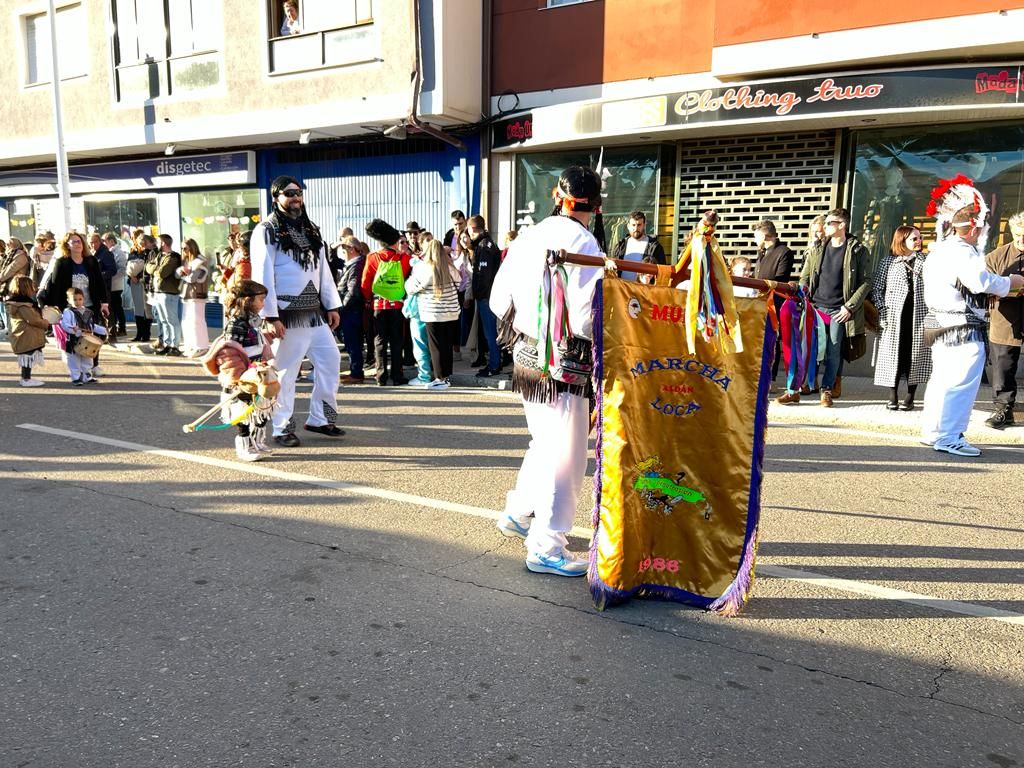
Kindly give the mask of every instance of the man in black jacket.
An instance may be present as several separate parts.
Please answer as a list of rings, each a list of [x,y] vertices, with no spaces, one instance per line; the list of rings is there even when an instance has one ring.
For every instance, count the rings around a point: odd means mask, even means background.
[[[627,225],[629,236],[621,239],[612,249],[611,258],[625,260],[658,264],[665,264],[666,260],[664,251],[657,238],[646,234],[646,218],[644,212],[638,210],[631,213]],[[623,271],[621,276],[626,279],[637,280],[637,273]]]
[[[762,280],[786,283],[791,282],[795,252],[780,241],[773,221],[766,219],[757,223],[753,229],[754,240],[757,248],[757,256],[755,277]],[[769,391],[775,391],[775,380],[777,376],[781,358],[781,342],[777,336],[775,355],[772,370],[772,384]],[[777,313],[781,310],[785,297],[776,294],[774,301]]]
[[[489,377],[501,373],[501,353],[497,340],[497,319],[494,313],[490,310],[489,301],[492,285],[501,263],[500,251],[486,230],[484,218],[476,214],[467,220],[468,232],[473,243],[474,256],[471,287],[488,350],[487,364],[476,373],[480,377]]]
[[[363,321],[365,302],[361,287],[361,278],[366,259],[359,249],[359,242],[353,235],[341,238],[337,249],[344,258],[342,272],[338,281],[341,321],[336,333],[342,340],[350,361],[350,369],[348,374],[341,377],[341,384],[360,384],[364,382],[363,344]]]

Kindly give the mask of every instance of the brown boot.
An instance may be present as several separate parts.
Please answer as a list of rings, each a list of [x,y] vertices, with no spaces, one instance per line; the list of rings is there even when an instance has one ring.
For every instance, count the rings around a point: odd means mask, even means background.
[[[777,398],[776,397],[776,402],[783,405],[799,404],[800,400],[800,393],[796,392],[786,391],[786,392]]]
[[[827,389],[822,389],[820,395],[820,403],[822,407],[829,408],[833,407],[833,394],[831,390]]]
[[[831,396],[833,400],[841,398],[842,390],[842,385],[841,387],[842,378],[841,376],[837,376],[831,390]]]

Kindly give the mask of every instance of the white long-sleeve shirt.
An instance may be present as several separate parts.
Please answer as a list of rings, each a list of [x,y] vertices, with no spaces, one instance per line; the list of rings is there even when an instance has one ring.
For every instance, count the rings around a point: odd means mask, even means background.
[[[514,302],[516,314],[513,324],[516,330],[533,338],[538,338],[539,315],[538,299],[546,263],[547,251],[564,249],[568,252],[594,256],[603,256],[595,238],[588,229],[573,218],[552,215],[522,233],[511,244],[505,259],[494,280],[489,301],[490,308],[500,319]],[[566,264],[567,282],[566,300],[569,312],[570,329],[575,336],[592,339],[592,304],[595,287],[602,276],[602,268]]]
[[[951,327],[963,324],[966,312],[971,311],[980,319],[984,319],[984,310],[969,306],[957,285],[957,280],[972,293],[985,293],[1003,297],[1009,293],[1011,286],[1010,278],[994,274],[987,269],[982,254],[972,245],[954,235],[931,246],[923,268],[924,292],[925,303],[942,327]]]

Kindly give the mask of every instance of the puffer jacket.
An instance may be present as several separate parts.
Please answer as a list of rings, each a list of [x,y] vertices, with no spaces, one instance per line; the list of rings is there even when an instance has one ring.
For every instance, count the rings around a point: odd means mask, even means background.
[[[38,307],[33,299],[16,294],[10,297],[5,304],[10,320],[9,342],[15,355],[25,354],[46,346],[46,331],[50,326],[43,318]]]

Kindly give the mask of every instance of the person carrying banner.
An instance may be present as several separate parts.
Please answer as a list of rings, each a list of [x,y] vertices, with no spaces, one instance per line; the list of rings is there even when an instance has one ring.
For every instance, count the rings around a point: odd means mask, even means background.
[[[567,534],[573,526],[576,504],[587,466],[587,442],[590,424],[587,396],[592,339],[592,306],[595,289],[603,273],[599,268],[568,265],[552,269],[546,260],[549,249],[596,256],[602,255],[603,226],[600,218],[601,180],[591,168],[573,166],[564,170],[554,190],[555,206],[551,215],[514,240],[490,290],[491,311],[512,325],[502,331],[517,338],[513,353],[513,388],[521,394],[531,439],[513,490],[508,493],[504,513],[497,526],[504,535],[526,539],[526,567],[533,572],[577,577],[586,574],[587,560],[567,551]],[[588,228],[593,216],[597,238]],[[553,345],[548,340],[561,338],[564,342]]]

